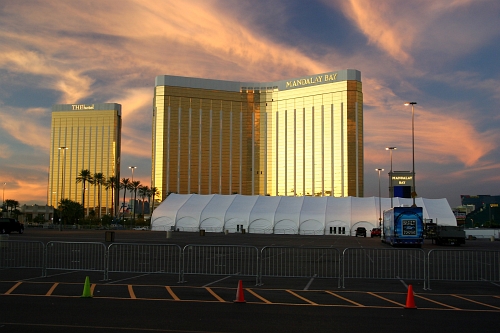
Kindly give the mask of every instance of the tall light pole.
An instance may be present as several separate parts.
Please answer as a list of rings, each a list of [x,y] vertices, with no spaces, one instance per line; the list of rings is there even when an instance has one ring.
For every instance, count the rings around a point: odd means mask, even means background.
[[[68,148],[64,146],[60,147],[58,149],[63,151],[63,163],[62,182],[61,201],[61,203],[64,198],[64,195],[65,179],[66,158],[66,151]],[[59,229],[62,230],[62,209],[61,212],[61,219]]]
[[[416,207],[415,200],[416,195],[415,182],[415,163],[414,142],[414,105],[418,104],[416,102],[405,102],[405,106],[411,105],[412,109],[412,165],[413,169],[412,172],[413,183],[412,181],[413,186],[412,193],[413,203],[412,207]]]
[[[390,151],[390,171],[389,176],[390,174],[389,186],[391,202],[391,208],[393,208],[393,204],[394,190],[392,184],[393,163],[393,150],[395,150],[398,148],[396,147],[386,147],[385,149]]]
[[[134,181],[134,170],[138,167],[134,166],[129,166],[129,170],[130,168],[132,172],[132,184]],[[135,219],[135,204],[136,204],[134,200],[133,205],[133,207],[132,207],[134,214],[134,221]]]
[[[2,202],[2,206],[5,202],[5,187],[7,183],[5,181],[3,184],[3,193]]]
[[[131,169],[132,175],[132,183],[134,180],[134,170],[138,167],[134,166],[129,166],[129,169]]]
[[[378,172],[379,190],[379,226],[380,228],[382,223],[381,210],[381,183],[380,179],[381,175],[381,171],[384,171],[384,169],[378,168],[374,170]]]

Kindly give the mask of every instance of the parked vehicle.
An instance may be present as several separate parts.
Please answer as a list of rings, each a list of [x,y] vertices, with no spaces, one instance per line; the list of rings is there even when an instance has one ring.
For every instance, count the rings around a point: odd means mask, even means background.
[[[366,237],[366,232],[367,234],[366,228],[362,227],[358,227],[355,232],[355,237],[361,236]]]
[[[371,235],[372,239],[374,237],[381,237],[381,228],[373,228],[371,231]]]
[[[439,225],[435,223],[428,223],[426,226],[426,238],[431,239],[433,244],[435,243],[438,245],[451,245],[460,246],[461,244],[465,244],[466,234],[463,228],[457,226]]]
[[[134,227],[133,230],[144,230],[142,231],[148,230],[147,227],[141,226],[137,226],[139,227]]]
[[[24,231],[24,224],[23,224],[16,220],[12,218],[0,218],[0,233],[3,234],[9,234],[14,231],[18,231],[21,235]]]
[[[423,243],[424,238],[423,235],[423,211],[422,207],[394,207],[384,212],[383,225],[383,231],[382,242],[388,243],[392,246],[403,245],[412,245],[420,247]]]

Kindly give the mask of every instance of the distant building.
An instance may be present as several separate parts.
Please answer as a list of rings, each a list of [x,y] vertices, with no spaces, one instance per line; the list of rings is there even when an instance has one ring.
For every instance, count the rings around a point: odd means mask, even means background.
[[[153,120],[153,143],[152,185],[160,189],[162,201],[169,193],[190,194],[228,194],[286,196],[311,196],[360,197],[364,196],[363,131],[363,99],[361,74],[358,70],[349,69],[273,82],[239,82],[164,75],[156,77]]]
[[[148,201],[144,201],[144,206],[142,200],[136,199],[134,205],[134,199],[130,199],[128,205],[128,211],[131,215],[135,212],[136,215],[141,215],[150,214],[149,204]],[[144,213],[143,210],[143,205],[144,207]]]
[[[20,206],[20,210],[22,214],[18,218],[20,222],[25,223],[33,222],[37,216],[41,217],[45,221],[52,221],[54,214],[54,207],[47,205],[42,206],[35,204],[33,205],[24,205]]]
[[[83,189],[83,183],[77,183],[76,180],[81,170],[88,169],[92,175],[96,173],[102,173],[107,179],[112,176],[120,178],[121,126],[121,105],[113,103],[102,103],[98,104],[59,104],[53,106],[52,111],[50,158],[48,189],[48,205],[57,207],[61,199],[66,198],[81,203],[85,192],[85,212],[101,207],[101,214],[115,214],[111,211],[112,203],[116,212],[119,200],[119,191],[114,190],[114,199],[111,190],[106,191],[104,186],[101,186],[101,203],[98,202],[98,186],[86,184],[86,190]]]
[[[489,195],[461,195],[462,206],[471,206],[475,208],[472,211],[468,213],[465,219],[465,227],[500,227],[500,195],[493,196]]]

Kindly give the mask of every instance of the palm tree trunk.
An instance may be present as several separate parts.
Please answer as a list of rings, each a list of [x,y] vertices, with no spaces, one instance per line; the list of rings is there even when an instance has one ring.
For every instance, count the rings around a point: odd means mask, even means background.
[[[112,193],[111,208],[111,214],[113,218],[114,216],[114,184],[112,184],[111,189],[112,189]]]
[[[101,220],[101,186],[102,185],[98,184],[99,188],[98,186],[98,219]]]
[[[86,183],[84,179],[83,183],[82,194],[82,205],[84,209],[84,218],[86,217],[85,210],[85,185]]]
[[[125,207],[126,197],[126,193],[127,189],[125,188],[124,187],[123,202],[123,213],[122,211],[123,225],[124,223]]]
[[[135,223],[135,211],[136,195],[136,191],[138,190],[135,190],[134,193],[133,209],[133,215],[134,225]]]

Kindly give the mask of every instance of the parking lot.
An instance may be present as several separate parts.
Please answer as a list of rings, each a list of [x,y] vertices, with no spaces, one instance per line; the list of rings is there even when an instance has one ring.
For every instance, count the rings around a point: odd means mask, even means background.
[[[373,237],[228,234],[172,232],[167,239],[167,233],[136,230],[116,230],[111,243],[109,234],[102,230],[58,230],[28,229],[23,235],[11,234],[7,249],[4,242],[0,248],[2,259],[9,258],[6,254],[15,250],[14,243],[36,244],[48,258],[47,269],[23,267],[8,268],[4,260],[0,275],[0,300],[5,316],[0,325],[3,331],[52,332],[57,330],[119,332],[124,330],[174,332],[253,332],[257,330],[283,332],[303,332],[314,326],[316,331],[331,331],[332,327],[341,327],[343,332],[355,332],[364,329],[380,332],[392,327],[404,327],[407,332],[421,331],[421,326],[407,327],[407,320],[435,324],[428,331],[438,331],[439,325],[446,325],[450,330],[491,329],[496,326],[494,320],[500,311],[500,284],[496,281],[461,281],[431,280],[430,288],[426,287],[422,274],[427,274],[425,262],[431,252],[447,254],[446,260],[453,261],[447,253],[498,253],[500,243],[483,240],[469,241],[459,248],[437,246],[426,242],[422,249],[394,249]],[[412,286],[416,311],[408,309],[408,285]],[[364,321],[359,322],[359,316],[377,317],[380,324],[375,327]],[[176,266],[165,268],[165,261],[179,263],[184,274],[178,274]],[[481,267],[489,266],[482,257],[467,260],[481,262]],[[59,317],[48,304],[67,314]],[[265,320],[251,319],[258,313],[267,316]],[[257,267],[251,263],[257,258],[261,264]],[[173,247],[182,254],[168,252]],[[30,312],[29,316],[21,316],[19,312]],[[92,297],[84,297],[86,288]],[[165,317],[161,313],[176,313]],[[87,252],[96,247],[98,252]],[[66,312],[72,308],[79,312]],[[89,260],[98,253],[95,261]],[[34,256],[31,249],[27,256]]]
[[[0,270],[0,279],[79,283],[81,280],[71,278],[82,273],[94,275],[93,281],[102,281],[109,284],[125,279],[142,284],[179,284],[197,287],[221,279],[217,286],[234,287],[234,279],[244,279],[247,286],[257,286],[267,288],[321,289],[332,288],[373,291],[394,291],[394,284],[404,287],[409,283],[399,281],[410,280],[416,291],[437,292],[461,292],[469,289],[487,292],[498,289],[498,262],[484,261],[484,253],[496,255],[491,260],[496,261],[500,243],[483,240],[468,241],[462,247],[438,246],[426,241],[422,249],[395,249],[381,242],[380,238],[335,236],[274,235],[205,233],[203,237],[198,233],[181,232],[167,233],[136,230],[119,230],[113,232],[113,242],[109,242],[109,231],[93,230],[65,230],[27,229],[23,235],[11,234],[9,240],[13,242],[40,242],[36,249],[20,249],[18,253],[37,252],[41,256],[45,246],[50,258],[61,260],[69,253],[62,263],[53,262],[46,272],[19,262],[9,267],[27,267]],[[462,277],[454,274],[451,280],[446,273],[447,268],[460,269],[452,266],[444,260],[471,261]],[[427,261],[429,254],[440,255],[433,268],[439,275],[431,276],[430,286],[425,285],[424,274],[429,275]],[[87,261],[90,256],[93,261],[81,266],[75,263]],[[475,276],[476,267],[480,268],[481,276]],[[484,268],[492,266],[493,271],[482,272]],[[9,262],[2,262],[4,268],[9,266]],[[480,257],[469,255],[479,253]],[[88,244],[93,244],[89,252]]]

